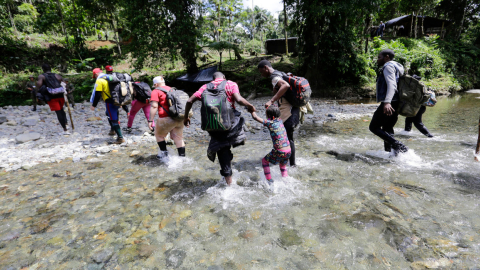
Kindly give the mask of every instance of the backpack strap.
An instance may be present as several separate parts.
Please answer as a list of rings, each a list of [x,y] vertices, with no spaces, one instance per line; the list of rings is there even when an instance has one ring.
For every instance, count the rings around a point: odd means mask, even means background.
[[[170,116],[168,117],[172,117],[170,111],[164,108],[163,105],[159,102],[157,102],[164,111],[168,113],[167,114]],[[163,92],[167,95],[168,91],[169,92],[171,91],[164,89],[166,88],[160,87],[156,87],[158,88],[154,88]],[[173,89],[175,88],[172,88],[169,90]]]
[[[219,85],[218,85],[216,89],[219,90],[225,91],[226,86],[227,82],[227,80],[222,81]]]

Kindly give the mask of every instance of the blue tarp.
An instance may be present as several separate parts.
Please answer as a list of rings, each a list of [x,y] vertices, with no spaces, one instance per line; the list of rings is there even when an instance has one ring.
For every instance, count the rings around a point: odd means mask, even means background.
[[[213,66],[202,70],[194,74],[186,74],[177,78],[177,80],[189,82],[198,83],[205,83],[213,81],[213,75],[217,70],[217,66]]]

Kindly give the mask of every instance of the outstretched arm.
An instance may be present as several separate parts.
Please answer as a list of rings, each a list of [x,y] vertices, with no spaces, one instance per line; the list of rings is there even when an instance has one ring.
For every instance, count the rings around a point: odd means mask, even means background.
[[[258,122],[263,124],[264,122],[264,120],[262,118],[258,117],[258,115],[254,112],[250,113],[252,114],[253,119],[257,121]]]
[[[236,102],[241,105],[247,107],[248,111],[249,112],[251,113],[256,111],[255,107],[251,104],[245,99],[239,94],[241,93],[234,93],[233,96]]]
[[[279,100],[286,92],[290,87],[290,86],[287,82],[283,80],[279,80],[276,87],[279,87],[279,89],[272,99],[268,101],[265,105],[266,109],[267,108],[272,105],[275,101]]]
[[[199,100],[199,98],[194,95],[192,95],[187,102],[185,106],[184,124],[187,128],[188,126],[189,128],[190,122],[189,114],[193,105],[193,103]]]

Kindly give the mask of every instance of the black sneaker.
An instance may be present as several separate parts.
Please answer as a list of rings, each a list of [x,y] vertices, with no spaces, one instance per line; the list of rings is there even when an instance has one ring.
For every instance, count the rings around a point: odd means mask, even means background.
[[[399,142],[397,142],[393,144],[392,147],[394,151],[394,155],[397,156],[398,156],[399,153],[406,153],[408,151],[408,147],[403,144]]]
[[[391,144],[385,141],[384,142],[384,150],[387,152],[391,152],[392,146]]]

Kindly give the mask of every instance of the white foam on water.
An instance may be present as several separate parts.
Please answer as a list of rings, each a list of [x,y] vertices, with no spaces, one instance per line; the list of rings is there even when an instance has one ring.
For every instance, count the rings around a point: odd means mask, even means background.
[[[413,136],[418,135],[412,131],[401,130],[401,131],[397,133],[398,135],[409,136]]]
[[[383,150],[372,150],[366,151],[366,155],[376,157],[378,158],[392,160],[398,162],[396,163],[400,163],[413,167],[420,167],[425,165],[425,163],[423,162],[421,157],[417,155],[413,149],[409,149],[406,153],[399,153],[397,157],[394,156],[394,154],[393,149],[391,152],[387,152]]]
[[[306,196],[308,191],[304,184],[292,177],[282,177],[277,166],[271,166],[271,173],[274,184],[271,186],[267,184],[262,168],[256,168],[261,180],[257,182],[252,181],[255,185],[243,186],[238,186],[237,180],[241,173],[234,171],[233,182],[231,186],[227,186],[224,178],[216,185],[208,189],[207,192],[215,203],[221,204],[223,209],[234,208],[246,208],[262,206],[268,208],[277,207],[290,204]]]
[[[191,158],[187,157],[182,157],[175,155],[171,155],[173,156],[169,156],[169,160],[166,163],[168,170],[175,171],[181,170],[185,170],[185,169],[190,167],[185,165],[193,164],[193,160]]]

